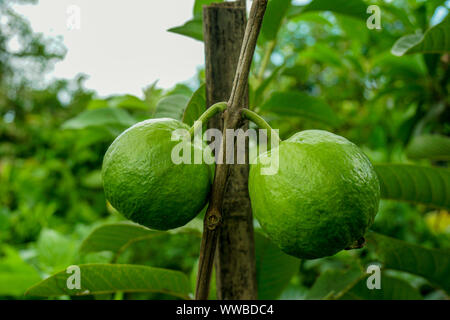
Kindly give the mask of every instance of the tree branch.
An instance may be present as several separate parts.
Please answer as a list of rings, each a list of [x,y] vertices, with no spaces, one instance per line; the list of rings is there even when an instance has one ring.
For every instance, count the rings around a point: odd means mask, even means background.
[[[204,229],[200,251],[198,277],[195,297],[198,301],[207,299],[209,292],[209,286],[217,241],[218,233],[222,218],[221,214],[224,194],[227,182],[229,165],[225,162],[226,152],[226,134],[223,134],[219,153],[223,158],[222,163],[216,165],[214,181],[212,188],[210,202],[204,220]],[[267,0],[254,0],[251,9],[245,32],[238,64],[236,71],[231,94],[228,103],[227,109],[224,114],[224,133],[229,129],[236,129],[241,121],[241,102],[246,90],[248,78],[257,40],[266,8],[267,4]]]

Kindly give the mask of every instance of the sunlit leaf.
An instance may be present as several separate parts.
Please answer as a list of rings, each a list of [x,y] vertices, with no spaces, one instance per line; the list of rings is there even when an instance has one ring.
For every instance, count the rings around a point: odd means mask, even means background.
[[[50,297],[56,296],[67,295],[73,296],[104,294],[118,292],[156,292],[163,293],[186,299],[188,299],[191,292],[189,281],[186,275],[178,271],[137,265],[113,264],[87,264],[78,266],[80,270],[80,289],[69,289],[67,283],[72,283],[70,278],[74,272],[68,273],[64,270],[46,279],[32,287],[25,293],[29,296]]]
[[[41,230],[41,232],[37,241],[37,254],[39,258],[39,262],[42,269],[43,269],[48,273],[52,273],[72,263],[75,259],[77,252],[77,248],[76,243],[69,238],[54,230],[48,229]]]
[[[159,100],[163,94],[163,89],[157,87],[157,85],[158,81],[154,81],[154,82],[143,90],[144,95],[146,104],[149,106],[149,110],[154,111]]]
[[[444,53],[450,51],[450,15],[446,15],[448,16],[440,23],[434,26],[425,32],[425,34],[417,34],[407,35],[399,39],[394,45],[391,50],[392,54],[399,56],[416,53]]]
[[[428,280],[435,285],[444,289],[450,293],[450,250],[429,249],[418,245],[412,244],[399,240],[372,232],[366,233],[366,238],[369,248],[374,248],[377,255],[383,264],[384,268],[392,269],[407,272],[421,276]]]
[[[206,111],[206,91],[204,83],[194,93],[190,99],[185,110],[183,114],[182,121],[190,126],[192,126],[197,119]]]
[[[95,99],[90,101],[87,106],[87,109],[96,109],[109,107],[112,108],[142,109],[140,110],[144,110],[149,109],[149,106],[143,101],[137,97],[132,95],[126,95],[114,96],[107,99]]]
[[[108,105],[111,107],[122,108],[135,109],[148,110],[149,106],[143,101],[137,97],[132,95],[122,95],[124,96],[119,96],[113,97],[108,101]]]
[[[380,180],[381,192],[382,198],[425,204],[442,208],[450,208],[450,170],[445,168],[427,167],[423,166],[400,164],[378,164],[374,166]]]
[[[180,26],[171,28],[167,30],[167,31],[183,35],[192,38],[196,40],[203,41],[203,9],[202,11],[204,5],[209,5],[213,3],[219,3],[224,1],[222,0],[195,0],[193,10],[193,14],[194,18],[188,21]]]
[[[212,3],[218,3],[224,1],[222,0],[195,0],[193,11],[194,18],[195,17],[201,19],[202,17],[202,9],[204,5],[209,5]]]
[[[77,130],[89,128],[109,128],[114,129],[123,130],[131,126],[137,122],[128,112],[122,109],[112,108],[97,108],[99,109],[86,110],[82,112],[75,117],[65,122],[62,126],[63,129],[70,129]]]
[[[174,33],[175,33],[186,36],[192,38],[196,40],[203,41],[203,31],[202,20],[200,19],[194,19],[188,21],[184,24],[181,26],[171,28],[166,31],[168,31]]]
[[[335,113],[327,103],[321,99],[316,97],[313,97],[301,92],[276,92],[261,106],[261,110],[269,111],[282,116],[294,116],[303,117],[322,122],[336,127],[340,123],[339,119]]]
[[[407,156],[411,159],[419,159],[442,160],[450,160],[450,138],[440,135],[420,135],[422,136],[417,136],[412,139],[407,148],[406,151]]]
[[[36,269],[22,260],[18,253],[12,248],[3,245],[2,250],[3,255],[0,259],[0,296],[22,296],[28,287],[41,280],[41,278]]]
[[[170,95],[163,98],[158,102],[154,116],[156,118],[170,118],[174,119],[181,120],[183,116],[183,113],[189,100],[188,96],[180,94],[173,94],[175,95]]]
[[[92,99],[94,100],[90,100],[86,108],[87,109],[93,109],[104,108],[108,107],[108,101],[105,99]]]
[[[179,95],[178,94],[187,96],[189,99],[194,92],[188,85],[181,83],[177,83],[176,85],[167,92],[166,92],[165,96],[175,95]]]

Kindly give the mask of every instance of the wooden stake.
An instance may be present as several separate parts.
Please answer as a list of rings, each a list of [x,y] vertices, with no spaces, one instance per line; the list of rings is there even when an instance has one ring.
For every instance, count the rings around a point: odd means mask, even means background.
[[[251,63],[260,29],[267,4],[267,0],[254,0],[253,2],[242,43],[239,59],[235,74],[230,97],[228,100],[228,107],[224,114],[224,131],[219,154],[223,156],[223,164],[216,165],[214,182],[212,188],[210,202],[205,216],[204,225],[204,229],[200,252],[198,278],[195,299],[206,300],[209,293],[209,287],[216,246],[220,228],[223,219],[222,214],[224,196],[231,165],[225,163],[226,149],[226,140],[225,129],[237,129],[243,124],[243,120],[241,116],[242,102],[248,88],[247,84]],[[254,296],[244,296],[240,299],[250,298],[254,299]],[[234,298],[232,297],[220,297],[223,298]]]

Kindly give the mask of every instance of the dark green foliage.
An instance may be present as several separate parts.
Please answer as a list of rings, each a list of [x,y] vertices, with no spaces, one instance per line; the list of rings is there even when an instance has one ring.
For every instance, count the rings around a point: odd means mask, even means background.
[[[338,252],[335,256],[312,260],[299,260],[283,254],[262,234],[255,234],[259,298],[308,299],[448,299],[450,231],[448,161],[450,157],[448,144],[450,111],[449,104],[448,16],[436,22],[436,12],[444,12],[445,1],[426,1],[406,0],[386,2],[314,0],[303,7],[286,0],[271,0],[252,66],[249,92],[252,109],[260,114],[286,139],[296,132],[309,129],[326,129],[346,138],[359,146],[374,164],[381,181],[382,201],[364,249]],[[65,268],[76,263],[92,281],[82,293],[104,298],[133,299],[190,298],[194,288],[186,275],[196,273],[202,221],[196,218],[185,227],[168,232],[159,232],[129,223],[105,201],[100,172],[103,156],[111,142],[126,128],[140,120],[169,115],[190,125],[205,110],[204,69],[196,75],[197,83],[181,84],[166,90],[153,83],[145,90],[143,99],[130,95],[116,95],[103,99],[84,87],[85,76],[44,83],[43,76],[59,60],[64,58],[65,50],[61,42],[33,32],[27,21],[12,9],[12,1],[0,1],[0,16],[9,18],[0,24],[0,299],[23,299],[27,287],[30,295],[52,297],[71,293],[61,289],[66,279]],[[201,7],[212,0],[196,0],[191,21],[169,30],[198,40],[203,40]],[[381,30],[369,30],[366,26],[368,4],[378,4],[381,9]],[[381,290],[367,290],[367,267],[374,263],[381,266]],[[8,41],[15,37],[20,38],[21,50],[8,50]],[[101,276],[110,280],[109,284],[100,281]],[[39,283],[51,274],[56,275]]]

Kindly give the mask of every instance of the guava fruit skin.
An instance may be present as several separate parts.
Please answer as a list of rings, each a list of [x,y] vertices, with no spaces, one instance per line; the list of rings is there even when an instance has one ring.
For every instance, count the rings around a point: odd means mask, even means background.
[[[369,160],[358,147],[346,139],[326,131],[318,130],[305,130],[280,143],[279,147],[259,156],[258,159],[269,156],[274,152],[279,152],[279,169],[276,175],[261,175],[261,167],[265,166],[259,161],[251,166],[249,178],[249,192],[254,215],[271,240],[285,252],[298,258],[313,259],[332,255],[350,246],[363,237],[368,228],[372,224],[378,209],[380,190],[378,178]]]
[[[138,123],[125,131],[111,144],[104,157],[102,169],[103,184],[106,197],[113,207],[129,219],[150,228],[158,230],[167,230],[182,226],[194,218],[206,204],[211,185],[213,171],[210,166],[204,163],[200,164],[174,164],[171,158],[172,148],[181,141],[171,141],[172,131],[179,129],[189,129],[189,127],[177,120],[166,118],[148,120]],[[194,146],[189,142],[191,149],[191,154],[194,154]]]

